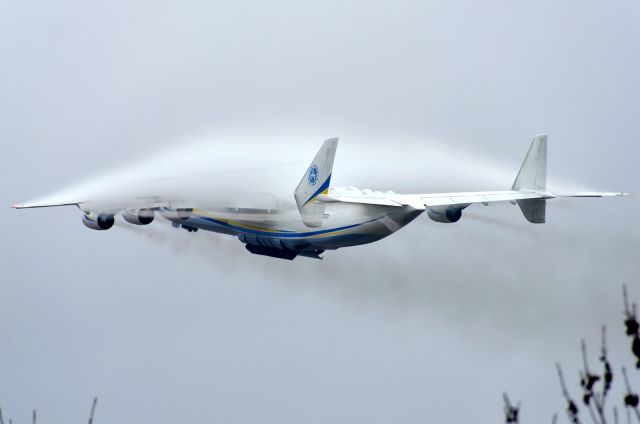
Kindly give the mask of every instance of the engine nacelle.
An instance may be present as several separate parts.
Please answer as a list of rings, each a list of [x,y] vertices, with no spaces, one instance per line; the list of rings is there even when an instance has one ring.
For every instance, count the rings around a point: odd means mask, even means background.
[[[132,224],[137,225],[147,225],[151,223],[154,219],[154,211],[150,209],[125,209],[122,213],[124,220]]]
[[[459,221],[462,215],[462,211],[467,205],[462,206],[464,207],[456,206],[445,206],[427,207],[427,213],[428,217],[434,221],[442,223],[453,223]]]
[[[90,212],[83,214],[82,221],[85,226],[91,229],[98,230],[105,230],[110,229],[114,224],[115,220],[113,214],[108,213],[104,213],[94,214]]]

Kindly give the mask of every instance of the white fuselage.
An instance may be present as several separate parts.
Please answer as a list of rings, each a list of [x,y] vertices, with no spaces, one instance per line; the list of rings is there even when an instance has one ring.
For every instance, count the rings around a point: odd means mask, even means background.
[[[208,206],[191,210],[180,218],[173,209],[165,208],[159,211],[166,218],[187,229],[199,229],[237,236],[244,243],[301,251],[326,250],[369,243],[379,240],[395,232],[416,218],[424,210],[417,210],[409,206],[401,207],[344,203],[327,204],[321,226],[317,228],[305,226],[294,203],[278,201],[279,209]]]

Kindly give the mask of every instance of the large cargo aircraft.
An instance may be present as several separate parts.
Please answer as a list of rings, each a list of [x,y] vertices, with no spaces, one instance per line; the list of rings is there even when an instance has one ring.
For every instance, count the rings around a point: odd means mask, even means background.
[[[298,256],[320,259],[324,251],[374,242],[390,235],[409,223],[425,211],[431,220],[441,223],[454,223],[460,220],[464,209],[475,203],[511,202],[518,205],[524,216],[531,223],[540,224],[545,222],[546,200],[558,197],[589,197],[624,196],[628,193],[586,192],[555,194],[546,189],[547,135],[541,135],[534,138],[518,174],[510,190],[501,191],[405,194],[348,188],[330,188],[334,158],[338,143],[337,137],[326,140],[306,171],[293,194],[295,202],[279,199],[277,208],[246,208],[220,201],[218,206],[214,198],[206,207],[173,200],[154,197],[138,199],[127,204],[107,205],[98,202],[76,201],[60,203],[28,203],[13,205],[16,209],[74,205],[83,212],[82,221],[88,228],[105,231],[114,225],[116,214],[121,213],[124,220],[135,225],[150,225],[157,213],[169,220],[175,228],[183,228],[191,232],[200,229],[236,236],[250,253],[291,260]]]

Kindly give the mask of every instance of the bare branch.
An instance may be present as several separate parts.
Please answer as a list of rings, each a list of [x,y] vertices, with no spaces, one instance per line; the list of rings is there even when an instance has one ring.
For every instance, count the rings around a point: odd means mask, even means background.
[[[592,420],[596,424],[606,424],[606,420],[603,413],[602,408],[594,389],[595,384],[600,380],[600,376],[594,374],[589,370],[586,346],[584,339],[581,339],[581,347],[583,362],[583,369],[580,373],[580,385],[583,389],[583,403],[588,407]],[[594,405],[598,413],[599,421],[593,410]]]
[[[625,311],[625,315],[628,316],[630,315],[631,311],[630,307],[629,309],[628,295],[626,285],[623,285],[623,299]]]
[[[594,394],[594,390],[593,390],[595,383],[601,379],[598,375],[591,373],[589,369],[585,342],[583,338],[581,341],[581,347],[583,360],[583,364],[584,370],[581,374],[581,379],[580,384],[583,388],[585,393],[583,398],[585,405],[589,405],[590,400]]]
[[[559,363],[556,363],[557,372],[562,390],[563,395],[567,403],[567,413],[568,417],[573,424],[580,424],[580,420],[578,416],[579,410],[575,402],[571,398],[568,392],[564,378],[561,366]]]
[[[588,407],[589,412],[592,420],[594,423],[595,424],[600,424],[593,409],[593,404],[589,404]]]
[[[636,311],[636,304],[634,303],[629,307],[628,295],[627,294],[626,286],[623,286],[623,291],[625,311],[625,317],[626,335],[631,336],[637,335],[640,328],[640,324],[638,323]]]
[[[93,421],[95,410],[97,403],[97,397],[94,397],[91,409],[90,416],[88,422],[88,424],[92,424],[93,422]]]
[[[636,393],[632,392],[630,384],[627,375],[625,367],[622,367],[622,372],[626,387],[626,394],[624,398],[624,403],[626,407],[634,411],[639,423],[640,423],[640,412],[638,409],[639,397]]]
[[[505,419],[506,424],[519,424],[519,411],[520,405],[516,406],[513,406],[508,397],[507,393],[503,393],[503,399],[505,403],[504,407]]]
[[[613,380],[613,375],[612,368],[609,361],[607,356],[606,339],[606,326],[603,326],[602,329],[601,352],[600,360],[604,366],[603,377],[602,406],[604,408],[606,397],[610,390]]]
[[[631,349],[636,358],[636,368],[640,370],[640,334],[635,334],[633,337]]]

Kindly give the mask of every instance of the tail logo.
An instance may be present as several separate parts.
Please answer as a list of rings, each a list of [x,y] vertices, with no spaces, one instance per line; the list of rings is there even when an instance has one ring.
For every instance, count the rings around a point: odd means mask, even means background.
[[[318,167],[314,164],[312,164],[308,171],[308,181],[311,186],[312,186],[316,185],[318,178],[318,172],[319,174]]]

